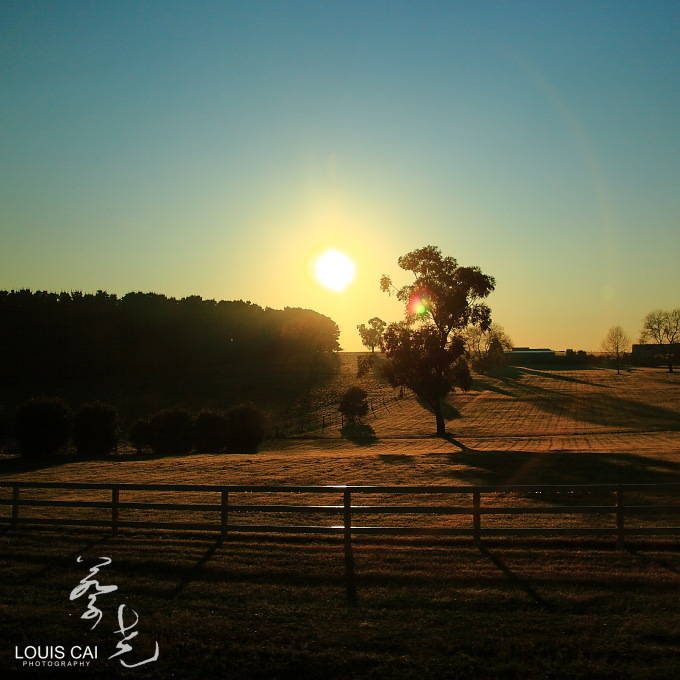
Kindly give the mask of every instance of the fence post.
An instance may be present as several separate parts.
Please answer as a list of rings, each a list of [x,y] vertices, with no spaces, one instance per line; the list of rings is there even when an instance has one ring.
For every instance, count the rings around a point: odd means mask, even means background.
[[[119,509],[119,488],[112,485],[111,513],[112,531],[113,536],[116,536],[118,533]]]
[[[620,551],[625,549],[624,532],[624,504],[623,491],[620,487],[616,492],[616,527],[617,531],[616,538],[616,549]]]
[[[473,493],[473,538],[475,547],[481,547],[481,494],[478,490]]]
[[[224,539],[228,536],[229,506],[228,490],[222,490],[221,495],[221,538]]]
[[[19,511],[20,489],[18,486],[12,486],[12,526],[14,529],[18,525],[19,517]]]
[[[356,604],[356,587],[352,546],[351,531],[351,492],[345,489],[344,494],[344,543],[345,569],[347,596],[350,604]]]

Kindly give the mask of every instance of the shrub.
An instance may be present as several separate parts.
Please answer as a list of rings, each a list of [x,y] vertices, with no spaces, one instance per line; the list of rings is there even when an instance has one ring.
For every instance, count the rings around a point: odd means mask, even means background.
[[[7,442],[8,434],[8,423],[6,409],[2,406],[0,406],[0,449],[2,449]]]
[[[62,400],[55,398],[35,398],[27,401],[17,408],[15,419],[15,435],[19,453],[23,456],[34,458],[48,458],[54,456],[61,449],[65,447],[68,441],[71,422],[71,414],[69,409]]]
[[[73,421],[73,431],[72,436],[78,455],[86,457],[103,457],[113,452],[117,445],[120,432],[118,413],[114,407],[99,402],[82,405],[75,415]]]
[[[148,420],[139,419],[132,424],[128,436],[128,440],[136,449],[138,454],[141,454],[143,449],[151,446],[151,431],[150,424]]]
[[[366,415],[368,412],[367,393],[363,388],[356,386],[351,386],[344,394],[341,400],[339,407],[340,412],[352,423]]]
[[[252,404],[244,404],[230,409],[225,415],[227,423],[227,431],[228,437],[227,450],[232,453],[256,453],[258,447],[265,438],[266,428],[266,420],[263,412]]]
[[[223,413],[209,410],[206,410],[199,413],[196,418],[194,425],[194,434],[196,450],[200,452],[215,453],[224,450],[228,444],[229,438],[228,423],[227,419]]]
[[[189,412],[177,407],[159,412],[152,417],[149,422],[149,443],[154,453],[164,455],[176,455],[190,452],[193,446],[193,420]]]

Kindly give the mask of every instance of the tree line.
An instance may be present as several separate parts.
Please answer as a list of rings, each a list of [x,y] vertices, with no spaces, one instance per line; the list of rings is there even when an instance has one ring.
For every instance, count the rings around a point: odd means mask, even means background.
[[[31,291],[25,290],[0,291],[0,370],[6,380],[36,380],[48,382],[66,378],[85,378],[89,380],[121,375],[174,373],[207,371],[226,362],[281,358],[300,361],[311,367],[323,356],[339,350],[339,328],[333,320],[315,311],[288,307],[281,310],[265,308],[247,301],[204,300],[199,295],[178,299],[155,293],[131,292],[121,297],[102,291],[96,293]]]
[[[63,452],[71,445],[76,455],[82,458],[101,458],[116,452],[123,429],[115,406],[96,402],[82,404],[75,412],[60,398],[37,397],[29,399],[16,408],[12,423],[0,411],[0,446],[12,437],[13,441],[12,449],[24,458],[43,464],[54,462],[58,453]],[[145,420],[136,420],[127,437],[140,455],[144,450],[157,455],[177,455],[189,453],[194,450],[203,453],[255,453],[266,435],[266,415],[252,404],[242,404],[223,411],[203,410],[194,416],[188,410],[177,407],[160,411]]]

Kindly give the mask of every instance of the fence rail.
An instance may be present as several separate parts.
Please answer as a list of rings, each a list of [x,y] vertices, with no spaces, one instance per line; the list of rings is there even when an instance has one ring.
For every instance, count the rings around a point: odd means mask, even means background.
[[[11,512],[0,517],[0,522],[17,526],[21,524],[54,524],[108,527],[115,532],[121,527],[219,531],[222,535],[242,531],[254,532],[305,533],[314,532],[364,534],[472,536],[478,542],[483,536],[585,534],[614,535],[621,546],[626,535],[639,534],[680,534],[680,521],[670,526],[629,526],[625,517],[659,514],[680,515],[680,484],[538,485],[482,486],[308,486],[75,483],[0,481],[0,488],[11,490],[11,497],[0,497],[0,506],[9,506]],[[528,527],[506,526],[482,526],[482,517],[489,515],[612,515],[614,522],[609,526],[548,526]],[[467,515],[471,517],[471,526],[388,526],[383,523],[372,526],[355,526],[351,519],[356,516],[420,515],[446,516]],[[237,513],[270,513],[332,515],[342,516],[343,524],[249,524],[235,523],[232,516]],[[320,494],[341,496],[341,503],[323,505],[292,503],[232,503],[234,495],[271,494]],[[124,512],[132,510],[166,512],[196,512],[214,514],[211,520],[198,522],[156,521],[123,519]],[[123,500],[121,496],[133,492],[166,492],[176,494],[212,494],[217,502],[163,502],[143,500]],[[106,519],[87,517],[24,516],[23,508],[99,509],[109,512]],[[373,494],[409,496],[407,505],[371,505],[352,502],[356,497]],[[45,498],[45,491],[97,491],[106,496],[96,500]],[[413,504],[413,500],[424,496],[469,498],[467,505],[437,504]],[[532,504],[498,504],[497,499],[503,495],[516,502],[518,496],[532,499]],[[626,501],[633,494],[644,494],[648,502],[640,504]],[[575,497],[598,497],[595,503],[574,503]],[[547,501],[555,496],[570,499],[571,503],[551,504]],[[650,495],[663,494],[662,502],[649,502]],[[496,504],[484,505],[483,500],[496,497]],[[610,503],[602,502],[608,496],[612,498]]]
[[[99,527],[109,529],[115,535],[121,528],[219,532],[222,539],[235,532],[316,534],[337,534],[343,536],[347,592],[350,603],[356,600],[352,535],[379,534],[393,536],[469,536],[478,547],[485,536],[615,536],[617,549],[623,549],[626,536],[680,536],[680,484],[522,485],[500,486],[312,486],[70,483],[13,481],[0,481],[0,506],[10,509],[0,517],[0,522],[16,528],[22,525],[49,525]],[[610,516],[609,522],[599,526],[576,524],[569,526],[542,525],[530,527],[483,525],[483,517],[504,516],[513,517],[527,515],[579,516],[583,515]],[[292,515],[340,516],[342,524],[291,524],[233,523],[233,515],[250,513],[258,515],[273,513]],[[234,496],[251,495],[257,497],[268,494],[337,496],[341,502],[334,504],[282,503],[233,503]],[[162,502],[146,500],[121,500],[123,495],[139,493],[212,495],[215,502]],[[135,513],[188,512],[208,514],[211,520],[198,522],[124,519]],[[356,497],[366,495],[395,495],[408,497],[406,505],[356,504]],[[471,520],[468,526],[458,524],[420,525],[411,518],[419,515],[438,516],[441,521],[467,515]],[[64,517],[43,514],[49,509],[88,510],[89,516]],[[377,517],[379,523],[372,525],[353,525],[354,516]],[[409,523],[390,525],[385,518],[409,515]],[[641,519],[655,515],[667,523],[661,526]],[[58,493],[79,492],[80,498],[54,498]],[[451,505],[449,499],[467,498],[467,505]],[[413,504],[414,498],[428,497],[430,504]],[[33,508],[39,514],[25,517],[25,508]],[[92,500],[81,498],[88,493],[105,497]],[[92,518],[91,512],[106,512],[106,517]],[[561,504],[550,504],[555,497],[561,498]],[[519,497],[524,505],[515,505]]]

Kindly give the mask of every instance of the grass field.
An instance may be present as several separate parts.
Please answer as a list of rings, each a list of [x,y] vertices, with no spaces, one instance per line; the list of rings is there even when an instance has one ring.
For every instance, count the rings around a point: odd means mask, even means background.
[[[93,530],[25,528],[0,535],[1,667],[7,677],[181,678],[379,680],[420,678],[665,680],[680,676],[680,547],[675,539],[641,539],[616,552],[613,540],[567,539],[488,539],[479,550],[468,540],[355,538],[358,604],[346,604],[342,539],[237,535],[222,543],[207,535],[123,531],[116,538]],[[449,398],[449,430],[470,449],[463,452],[448,442],[433,438],[434,417],[412,398],[388,402],[355,431],[330,426],[292,438],[267,440],[255,456],[193,454],[174,458],[154,458],[125,451],[109,460],[81,462],[65,457],[59,466],[28,470],[9,457],[0,461],[1,478],[43,481],[91,481],[262,484],[466,484],[633,482],[680,482],[680,379],[659,370],[639,369],[619,375],[608,369],[559,371],[519,367],[503,377],[477,376],[472,391]],[[98,646],[99,658],[86,669],[23,668],[14,647],[89,645]],[[99,573],[102,584],[116,584],[119,590],[97,598],[105,616],[94,631],[80,616],[86,609],[85,597],[71,601],[68,595],[102,555],[113,561]],[[159,660],[130,670],[107,658],[116,651],[117,606],[124,602],[140,616],[133,650],[123,657],[131,663],[148,657],[159,642]],[[316,387],[306,404],[310,413],[322,413],[354,378],[355,357],[346,354],[336,378]],[[364,382],[377,399],[390,390],[373,377]]]

